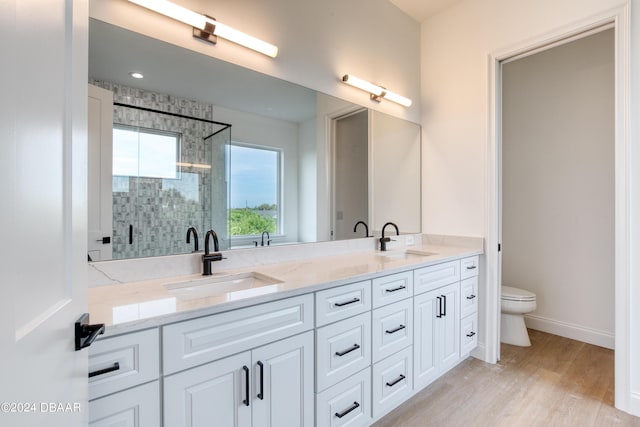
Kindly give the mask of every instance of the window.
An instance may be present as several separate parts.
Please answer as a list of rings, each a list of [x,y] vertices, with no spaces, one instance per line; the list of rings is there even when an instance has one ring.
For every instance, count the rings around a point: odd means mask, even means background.
[[[114,125],[113,134],[113,176],[161,178],[176,179],[179,171],[177,166],[180,156],[180,133],[160,131],[122,125]]]
[[[266,230],[271,234],[277,234],[281,232],[280,227],[281,216],[280,211],[280,176],[281,154],[279,150],[234,143],[228,147],[230,176],[229,183],[230,206],[229,219],[229,230],[232,237],[259,235]]]

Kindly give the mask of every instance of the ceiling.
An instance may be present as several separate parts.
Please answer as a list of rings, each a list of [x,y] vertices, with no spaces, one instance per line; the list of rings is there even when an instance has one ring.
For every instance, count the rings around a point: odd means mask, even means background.
[[[463,0],[388,0],[393,4],[420,23],[429,17],[453,5],[462,1]]]

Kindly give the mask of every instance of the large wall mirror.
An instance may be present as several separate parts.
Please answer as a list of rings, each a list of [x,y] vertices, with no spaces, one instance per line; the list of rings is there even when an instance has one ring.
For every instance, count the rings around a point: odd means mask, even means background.
[[[421,232],[421,157],[420,126],[397,118],[93,19],[89,23],[90,143],[89,174],[89,254],[91,261],[189,253],[196,249],[193,233],[186,242],[187,230],[193,226],[198,232],[198,250],[202,250],[205,231],[215,229],[223,249],[365,237],[365,227],[353,228],[358,221],[365,221],[372,236],[387,220],[396,223],[403,234]],[[141,72],[145,78],[132,78],[132,72]]]

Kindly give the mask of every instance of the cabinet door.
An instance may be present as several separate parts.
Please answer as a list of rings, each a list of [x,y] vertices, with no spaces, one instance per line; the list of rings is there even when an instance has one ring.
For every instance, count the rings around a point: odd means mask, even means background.
[[[252,351],[254,387],[252,395],[253,427],[292,427],[313,426],[314,418],[314,333],[310,331],[303,334],[261,347]]]
[[[251,394],[247,386],[250,381],[251,353],[245,352],[236,355],[166,377],[164,381],[164,425],[172,427],[208,427],[213,425],[220,426],[238,427],[251,426]]]
[[[418,295],[414,299],[414,388],[417,389],[423,388],[437,378],[438,372],[436,348],[435,342],[437,333],[436,329],[440,306],[439,305],[439,298],[440,294],[437,290]]]
[[[460,287],[458,282],[438,289],[439,296],[442,298],[443,310],[442,316],[438,320],[438,331],[439,335],[437,339],[439,366],[441,372],[448,370],[458,362],[460,355],[460,331],[459,291]]]
[[[104,397],[89,402],[89,427],[156,427],[160,425],[160,404],[159,381],[153,382],[139,386]]]

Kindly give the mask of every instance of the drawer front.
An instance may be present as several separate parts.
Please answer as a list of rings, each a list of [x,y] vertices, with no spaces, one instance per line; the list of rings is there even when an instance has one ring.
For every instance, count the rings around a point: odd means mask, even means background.
[[[474,256],[472,257],[465,258],[461,260],[461,279],[465,279],[471,277],[478,276],[479,272],[479,256]]]
[[[89,402],[89,427],[111,427],[115,426],[138,427],[157,427],[161,425],[160,418],[160,402],[159,381],[155,381],[150,383],[136,387]]]
[[[400,273],[378,278],[372,279],[372,302],[373,308],[377,308],[389,304],[408,298],[413,296],[413,271],[408,271],[406,272]]]
[[[460,260],[455,260],[415,270],[414,273],[414,294],[419,294],[456,282],[460,280]]]
[[[166,375],[209,362],[302,332],[313,328],[313,295],[309,294],[200,318],[172,324],[163,328],[163,366]]]
[[[373,366],[372,375],[372,397],[373,417],[377,418],[387,413],[403,402],[411,395],[413,387],[412,382],[412,348],[409,347],[378,363]]]
[[[371,369],[367,368],[330,388],[316,395],[316,404],[317,426],[330,427],[347,426],[351,427],[362,426],[368,426],[371,420]]]
[[[477,347],[478,337],[478,330],[477,326],[478,324],[477,313],[464,318],[463,318],[461,322],[461,338],[460,351],[461,355],[465,355]]]
[[[382,307],[373,311],[372,316],[372,359],[374,363],[408,346],[412,345],[413,341],[413,301],[408,299],[394,304]]]
[[[360,314],[371,309],[371,281],[363,281],[356,283],[342,286],[322,291],[316,292],[316,326],[321,326]]]
[[[108,338],[96,340],[89,349],[88,362],[89,368],[89,396],[90,400],[159,378],[159,332],[157,328]]]
[[[476,276],[461,281],[461,311],[461,317],[465,317],[469,315],[477,312],[478,302],[478,277]]]
[[[371,361],[371,314],[367,312],[352,318],[317,329],[316,334],[316,368],[317,378],[316,383],[317,391],[321,391],[333,385],[370,365]]]

